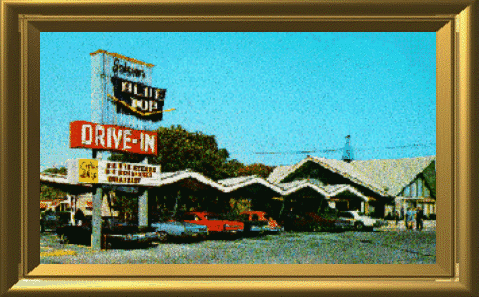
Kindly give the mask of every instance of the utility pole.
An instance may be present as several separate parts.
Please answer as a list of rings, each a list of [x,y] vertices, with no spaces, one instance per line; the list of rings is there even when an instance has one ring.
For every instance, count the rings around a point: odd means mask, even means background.
[[[353,150],[351,146],[350,141],[351,136],[347,134],[346,138],[346,142],[343,153],[342,160],[349,163],[354,159],[353,154]]]

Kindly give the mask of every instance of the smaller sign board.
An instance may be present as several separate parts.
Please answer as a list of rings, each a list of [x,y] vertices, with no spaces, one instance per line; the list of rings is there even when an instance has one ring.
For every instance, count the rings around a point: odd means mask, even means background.
[[[161,166],[139,163],[132,163],[116,162],[92,159],[73,159],[67,161],[68,177],[69,183],[77,184],[80,183],[103,184],[126,185],[148,185],[153,186],[159,183],[160,181]]]
[[[75,121],[70,123],[70,148],[85,148],[116,151],[149,155],[157,155],[158,150],[157,137],[157,132],[131,129],[129,128],[112,125],[105,125],[83,121]]]

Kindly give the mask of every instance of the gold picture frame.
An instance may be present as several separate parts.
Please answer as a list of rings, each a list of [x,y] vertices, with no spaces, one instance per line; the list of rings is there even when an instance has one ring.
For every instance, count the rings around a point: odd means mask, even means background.
[[[382,0],[378,1],[356,0],[333,1],[329,0],[300,1],[296,0],[266,1],[201,0],[111,1],[106,2],[84,1],[16,1],[4,0],[1,4],[1,75],[1,189],[0,295],[29,295],[39,294],[56,295],[132,295],[137,294],[183,296],[212,294],[237,295],[256,294],[290,296],[305,295],[357,295],[382,296],[391,292],[399,295],[470,296],[479,294],[477,279],[478,222],[473,220],[477,207],[477,158],[472,154],[478,143],[474,142],[478,91],[476,85],[479,64],[477,59],[479,6],[477,1],[433,0]],[[437,48],[437,252],[436,264],[390,264],[260,265],[256,264],[226,265],[167,265],[39,264],[39,221],[38,197],[39,193],[39,160],[40,58],[40,33],[50,31],[260,31],[425,31],[436,32]]]

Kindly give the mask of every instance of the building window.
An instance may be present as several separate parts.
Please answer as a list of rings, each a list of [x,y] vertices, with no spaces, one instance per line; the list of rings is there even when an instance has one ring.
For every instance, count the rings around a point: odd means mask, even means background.
[[[410,187],[409,185],[405,187],[404,192],[404,196],[408,197],[411,196],[410,191]]]
[[[411,192],[410,196],[412,197],[416,197],[417,195],[417,185],[414,181],[411,185]]]
[[[423,196],[423,182],[421,178],[420,177],[417,181],[418,188],[417,190],[417,194],[418,192],[417,196]]]
[[[429,187],[424,186],[423,189],[424,187],[424,196],[426,197],[430,197],[431,195],[430,196],[430,192],[428,188]]]

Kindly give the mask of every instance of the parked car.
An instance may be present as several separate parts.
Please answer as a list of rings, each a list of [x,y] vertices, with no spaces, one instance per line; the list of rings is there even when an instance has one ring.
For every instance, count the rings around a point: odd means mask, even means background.
[[[349,221],[334,217],[329,217],[329,218],[321,216],[312,212],[309,212],[305,214],[309,216],[315,221],[315,226],[316,230],[314,231],[343,231],[351,228],[351,225]]]
[[[155,230],[158,236],[157,240],[161,242],[165,242],[172,238],[175,239],[180,239],[184,240],[191,239],[201,240],[206,238],[208,231],[207,227],[205,226],[171,219],[167,221],[152,223],[151,225]]]
[[[276,220],[272,219],[271,217],[267,218],[267,213],[263,211],[245,211],[240,213],[240,219],[244,224],[244,230],[245,234],[252,235],[257,235],[267,233],[275,233],[279,232],[284,231],[284,228],[279,225]]]
[[[244,223],[237,221],[225,220],[216,214],[215,213],[203,211],[204,212],[187,212],[180,216],[179,220],[185,222],[200,225],[206,226],[209,234],[241,234],[244,230]]]
[[[55,231],[57,226],[56,226],[58,222],[57,220],[57,216],[54,214],[45,214],[47,215],[43,215],[40,219],[40,231],[42,232],[51,231]]]
[[[387,221],[379,219],[374,219],[368,216],[362,214],[358,211],[343,211],[338,213],[338,215],[341,219],[349,221],[351,225],[355,229],[359,231],[364,230],[373,230],[374,228],[381,227],[387,225]]]
[[[326,218],[312,212],[298,213],[294,213],[290,212],[283,216],[281,221],[283,226],[286,231],[342,231],[346,230],[350,228],[350,223],[345,220],[333,218]]]
[[[52,212],[48,211],[50,212],[42,212],[40,216],[40,232],[44,232],[49,231],[55,232],[57,228],[66,225],[68,225],[69,221],[69,213],[63,212]]]
[[[151,244],[153,240],[157,240],[158,236],[154,228],[148,227],[139,227],[135,225],[114,221],[106,221],[102,227],[102,246],[107,249],[116,246],[125,246],[146,245]],[[57,233],[62,243],[73,243],[91,245],[91,239],[92,229],[91,224],[86,223],[81,226],[63,226],[57,229]]]

